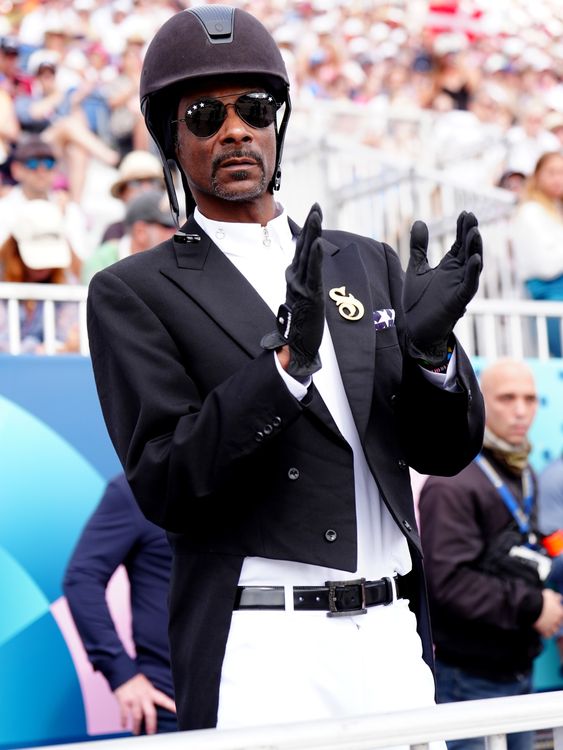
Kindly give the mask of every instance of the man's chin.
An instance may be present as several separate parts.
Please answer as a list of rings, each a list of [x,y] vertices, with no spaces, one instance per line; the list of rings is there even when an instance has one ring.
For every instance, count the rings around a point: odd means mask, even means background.
[[[242,171],[233,174],[234,179],[230,183],[226,184],[218,181],[213,183],[213,195],[224,200],[236,202],[254,200],[261,197],[266,191],[267,187],[264,177],[258,181],[248,179],[248,174]]]

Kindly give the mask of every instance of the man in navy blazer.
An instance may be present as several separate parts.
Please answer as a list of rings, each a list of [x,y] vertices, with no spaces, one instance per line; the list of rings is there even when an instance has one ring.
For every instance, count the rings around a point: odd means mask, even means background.
[[[211,5],[181,11],[166,22],[149,45],[143,66],[141,100],[146,123],[161,153],[173,212],[179,213],[170,162],[179,166],[189,218],[171,240],[98,273],[90,284],[88,310],[90,344],[97,387],[108,430],[145,516],[168,531],[173,550],[170,608],[171,656],[180,729],[245,726],[423,706],[433,702],[432,649],[419,539],[409,477],[409,465],[422,473],[455,474],[480,450],[483,431],[483,401],[471,365],[451,331],[477,289],[482,250],[475,216],[460,214],[455,245],[434,270],[426,263],[427,229],[421,221],[412,226],[411,260],[405,277],[395,252],[383,243],[347,232],[321,230],[322,214],[315,203],[300,230],[275,200],[285,130],[290,111],[289,84],[283,60],[269,33],[253,16],[239,9]]]

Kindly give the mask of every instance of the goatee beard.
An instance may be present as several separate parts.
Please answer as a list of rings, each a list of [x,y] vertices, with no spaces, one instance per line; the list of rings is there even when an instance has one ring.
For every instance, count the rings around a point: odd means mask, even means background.
[[[250,150],[236,150],[227,154],[223,154],[215,158],[212,163],[211,184],[212,193],[219,198],[230,201],[242,201],[251,200],[259,197],[266,191],[267,185],[263,160],[259,154]],[[248,158],[253,160],[259,168],[261,175],[259,181],[251,186],[245,191],[229,189],[229,186],[219,182],[217,178],[217,174],[221,165],[225,162],[234,158],[239,159],[244,158]],[[242,164],[240,169],[231,173],[231,178],[232,182],[239,183],[248,179],[248,170]]]

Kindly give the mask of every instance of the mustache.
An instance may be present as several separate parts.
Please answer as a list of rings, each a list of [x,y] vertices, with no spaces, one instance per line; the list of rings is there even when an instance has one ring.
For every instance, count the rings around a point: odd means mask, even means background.
[[[264,171],[264,164],[261,156],[258,152],[248,149],[239,149],[218,155],[212,160],[212,177],[214,177],[222,164],[231,159],[238,159],[247,158],[252,160]]]

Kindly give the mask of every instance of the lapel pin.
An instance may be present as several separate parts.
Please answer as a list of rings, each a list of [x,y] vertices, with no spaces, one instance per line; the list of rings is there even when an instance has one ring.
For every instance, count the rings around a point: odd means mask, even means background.
[[[351,294],[347,294],[345,286],[331,289],[329,292],[329,296],[336,304],[340,315],[347,320],[354,321],[360,320],[364,314],[364,307],[362,303]]]

